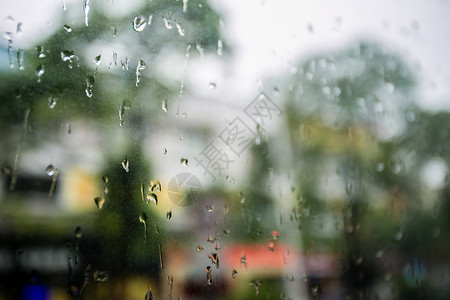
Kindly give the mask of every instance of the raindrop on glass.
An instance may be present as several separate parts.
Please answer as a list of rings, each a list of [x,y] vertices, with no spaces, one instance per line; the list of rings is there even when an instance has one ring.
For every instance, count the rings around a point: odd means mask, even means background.
[[[78,240],[79,239],[82,237],[82,232],[81,227],[76,227],[75,232],[75,236]]]
[[[255,295],[258,295],[259,293],[259,288],[261,284],[262,283],[258,280],[254,280],[250,282],[250,285],[254,287],[255,289]]]
[[[23,49],[19,48],[17,51],[17,61],[19,68],[19,70],[24,70],[23,62],[23,58],[24,54]]]
[[[163,20],[166,28],[170,30],[171,29],[173,28],[171,17],[171,14],[166,14],[168,15],[163,16]]]
[[[270,240],[272,241],[269,241],[268,247],[270,251],[274,251],[275,250],[276,242],[274,240]]]
[[[65,25],[64,26],[65,31],[69,33],[72,32],[72,28],[68,25],[67,24]]]
[[[129,172],[129,161],[127,157],[123,162],[122,160],[122,165],[123,169],[127,172]]]
[[[147,25],[147,23],[146,18],[141,15],[137,15],[133,20],[133,28],[136,32],[140,32],[144,30]]]
[[[149,190],[153,192],[161,192],[161,184],[159,180],[151,180]]]
[[[95,197],[94,200],[95,203],[99,210],[100,209],[101,209],[105,201],[105,199],[103,197],[99,196],[100,197]]]
[[[212,264],[216,265],[217,270],[219,267],[219,258],[217,253],[213,253],[209,255],[208,256],[209,259],[210,257]]]
[[[232,271],[232,278],[235,279],[237,277],[238,273],[238,271],[234,269]]]
[[[210,285],[212,284],[212,279],[211,270],[212,270],[210,266],[207,266],[205,269],[205,270],[207,273],[207,284]]]
[[[145,69],[146,68],[146,64],[145,64],[144,60],[139,60],[139,62],[136,68],[136,85],[137,87],[140,82],[141,72],[141,71]]]
[[[57,104],[56,97],[52,95],[52,97],[51,95],[48,99],[48,105],[50,109],[53,109],[56,105]]]
[[[39,45],[35,47],[37,48],[36,49],[38,57],[39,58],[43,58],[47,56],[44,53],[43,47]]]
[[[98,67],[100,65],[101,61],[101,55],[99,55],[94,58],[94,62]]]
[[[94,281],[98,282],[102,282],[107,281],[107,280],[109,277],[109,275],[107,271],[102,271],[98,270],[94,272],[93,273],[93,277]]]
[[[168,211],[166,214],[166,219],[169,220],[172,218],[172,211]]]
[[[146,195],[147,204],[151,202],[152,202],[156,205],[158,204],[158,200],[156,194],[152,193],[150,193]]]
[[[93,76],[89,75],[86,78],[86,86],[85,93],[87,97],[91,98],[93,95],[93,86],[95,82],[95,78]]]
[[[208,212],[212,212],[214,209],[214,208],[211,204],[207,204],[206,206],[205,204],[205,207]]]
[[[204,248],[200,245],[199,244],[196,248],[196,251],[199,252],[203,252],[204,250]]]
[[[45,170],[48,176],[53,176],[55,173],[55,169],[53,165],[51,164],[49,164],[46,168],[46,170]]]
[[[148,218],[146,213],[141,213],[139,216],[139,222],[142,223],[143,223],[144,227],[144,240],[146,243],[147,237],[147,228]]]
[[[178,32],[181,37],[183,37],[185,34],[185,32],[181,25],[182,24],[180,24],[177,22],[175,22],[177,29]]]
[[[183,158],[183,156],[180,160],[180,161],[183,166],[187,166],[188,164],[188,159],[187,158]]]
[[[37,66],[35,70],[35,73],[38,79],[38,80],[36,81],[41,82],[41,78],[45,71],[43,65],[41,64]]]
[[[14,57],[13,53],[14,51],[13,44],[11,39],[8,40],[8,45],[7,50],[9,58],[9,65],[11,69],[13,69],[15,68],[14,61]]]
[[[90,8],[89,5],[89,0],[86,0],[83,6],[84,15],[85,19],[85,25],[88,26],[88,16]]]
[[[240,261],[241,265],[243,265],[247,270],[247,261],[246,254],[245,254],[241,257]]]
[[[152,293],[150,289],[149,289],[146,294],[145,296],[145,300],[152,300],[154,299]]]
[[[162,111],[166,113],[168,112],[167,101],[166,99],[162,101]]]
[[[119,108],[119,125],[122,126],[123,126],[124,119],[124,115],[125,111],[126,110],[130,109],[130,107],[126,101],[123,101],[120,107]]]
[[[223,54],[223,44],[222,40],[218,40],[217,45],[217,55],[222,56]]]

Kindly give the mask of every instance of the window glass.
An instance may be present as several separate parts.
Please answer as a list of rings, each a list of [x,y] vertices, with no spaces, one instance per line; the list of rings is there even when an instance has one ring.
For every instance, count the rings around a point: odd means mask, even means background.
[[[448,299],[450,281],[447,269],[450,231],[449,212],[449,90],[448,36],[450,29],[448,1],[319,1],[311,2],[259,0],[245,2],[193,0],[89,0],[31,1],[20,0],[0,3],[0,86],[2,105],[0,112],[0,299]]]

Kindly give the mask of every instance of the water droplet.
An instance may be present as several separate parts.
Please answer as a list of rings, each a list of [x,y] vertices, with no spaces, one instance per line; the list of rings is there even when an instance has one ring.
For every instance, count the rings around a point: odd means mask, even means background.
[[[170,30],[171,29],[173,28],[171,17],[172,17],[171,14],[166,14],[168,15],[163,16],[163,20],[166,28]]]
[[[205,269],[205,270],[207,273],[207,284],[210,285],[212,284],[212,279],[211,270],[212,270],[210,266],[207,266]]]
[[[90,8],[89,5],[89,0],[86,0],[83,6],[85,21],[85,25],[88,26],[88,16]]]
[[[274,240],[278,239],[279,237],[279,232],[276,230],[272,230],[272,236]]]
[[[85,92],[87,97],[91,98],[93,95],[93,86],[95,82],[95,78],[93,76],[89,75],[86,78],[86,87]]]
[[[315,285],[311,286],[311,295],[315,297],[318,295],[319,290],[319,286],[318,285]]]
[[[109,179],[107,176],[103,176],[102,179],[104,183],[108,183]]]
[[[121,60],[121,65],[123,70],[127,70],[128,72],[129,68],[129,61],[130,61],[128,57],[127,58],[126,56],[124,61]]]
[[[144,30],[147,25],[147,23],[146,18],[141,15],[137,15],[133,20],[133,28],[136,32],[140,32]]]
[[[125,111],[126,110],[130,109],[130,106],[129,106],[127,101],[123,101],[120,107],[119,108],[119,124],[121,127],[123,126],[124,118],[123,119]]]
[[[188,159],[187,158],[183,158],[183,156],[180,160],[180,161],[183,166],[187,166],[188,164]]]
[[[213,243],[217,240],[217,236],[208,235],[207,240],[207,242]]]
[[[47,56],[45,54],[42,46],[38,45],[37,47],[36,45],[36,49],[38,56],[38,58],[43,58]]]
[[[183,0],[183,13],[187,12],[187,8],[188,0]]]
[[[225,235],[225,236],[229,237],[230,235],[230,229],[228,228],[224,228],[223,231]]]
[[[237,277],[238,273],[238,271],[234,269],[232,271],[232,278],[235,279]]]
[[[100,209],[101,209],[105,201],[105,199],[103,197],[99,196],[100,197],[95,197],[94,200],[95,203],[99,210]]]
[[[214,208],[211,204],[207,204],[206,206],[205,204],[205,207],[208,212],[212,212],[214,209]]]
[[[149,27],[151,25],[153,16],[150,14],[148,19],[147,24]]]
[[[65,31],[69,33],[72,32],[72,29],[69,25],[65,24],[64,27]]]
[[[161,184],[159,180],[152,180],[151,179],[150,184],[149,190],[153,192],[161,192],[162,188],[161,190]]]
[[[101,55],[100,54],[94,58],[94,62],[98,67],[100,65],[101,61]]]
[[[145,300],[152,300],[154,299],[152,293],[150,289],[149,289],[146,294],[145,296]]]
[[[45,71],[43,65],[41,64],[37,66],[35,70],[35,73],[38,79],[38,80],[36,81],[41,82],[41,78]]]
[[[93,277],[94,281],[99,282],[103,282],[108,280],[109,276],[108,272],[106,271],[102,271],[98,270],[93,273]]]
[[[76,227],[75,231],[74,234],[75,232],[75,236],[78,240],[79,239],[82,237],[82,232],[81,227],[77,226],[79,227]]]
[[[246,254],[245,254],[241,257],[240,261],[241,265],[243,265],[247,271],[247,261]]]
[[[152,193],[150,193],[146,195],[147,204],[151,202],[152,202],[156,205],[158,204],[158,200],[156,194]]]
[[[19,70],[24,70],[23,62],[23,58],[24,54],[23,49],[19,48],[17,51],[17,61],[19,68]]]
[[[258,280],[254,280],[250,282],[251,283],[249,284],[255,288],[255,294],[258,295],[259,293],[259,288],[261,284],[262,283]]]
[[[216,89],[216,83],[212,82],[209,83],[209,88],[212,89]]]
[[[240,192],[240,200],[241,204],[245,203],[245,197],[243,192]]]
[[[172,211],[168,211],[166,214],[166,219],[169,220],[172,218]]]
[[[17,36],[21,36],[23,34],[22,27],[22,22],[18,22],[20,23],[17,23],[16,28],[16,32]]]
[[[181,37],[183,37],[185,34],[185,32],[181,25],[182,24],[180,24],[177,22],[175,22],[177,29],[178,32]]]
[[[216,265],[217,270],[219,267],[219,258],[217,253],[211,253],[213,254],[209,254],[208,257],[209,258],[211,259],[212,264]]]
[[[49,164],[46,168],[46,170],[45,170],[48,176],[53,176],[55,173],[55,169],[53,165],[51,164]]]
[[[168,149],[164,148],[163,153],[165,156],[167,154],[167,150]]]
[[[13,43],[11,39],[8,39],[8,45],[7,50],[9,58],[9,65],[11,69],[15,69],[13,53],[14,52]]]
[[[61,53],[61,58],[64,62],[68,62],[69,64],[69,68],[72,68],[73,61],[75,57],[74,52],[69,50],[63,50]]]
[[[200,245],[199,244],[196,248],[196,251],[199,252],[203,252],[204,250],[204,248]]]
[[[147,237],[147,227],[148,219],[147,214],[143,212],[139,216],[139,222],[142,223],[143,223],[144,227],[144,240],[146,243]]]
[[[162,101],[162,111],[166,113],[168,112],[167,101],[166,99]]]
[[[123,162],[122,160],[122,165],[123,169],[127,172],[129,172],[129,161],[127,157]]]
[[[108,187],[104,187],[104,193],[107,194],[108,194],[109,190],[108,191]]]
[[[204,53],[204,48],[201,42],[202,41],[197,41],[196,46],[196,48],[200,55],[200,58],[203,59]]]
[[[53,109],[56,105],[57,104],[56,97],[52,95],[52,97],[51,95],[48,99],[48,105],[50,109]]]
[[[220,248],[220,244],[217,242],[216,241],[214,248],[216,249],[214,250],[219,250]]]
[[[141,73],[142,69],[143,71],[146,67],[146,65],[144,61],[144,60],[139,60],[139,62],[136,69],[136,85],[137,87],[140,81]]]
[[[274,251],[275,250],[276,242],[274,240],[270,240],[268,246],[270,251]]]
[[[222,56],[223,54],[223,44],[222,40],[219,39],[217,43],[217,55]]]

